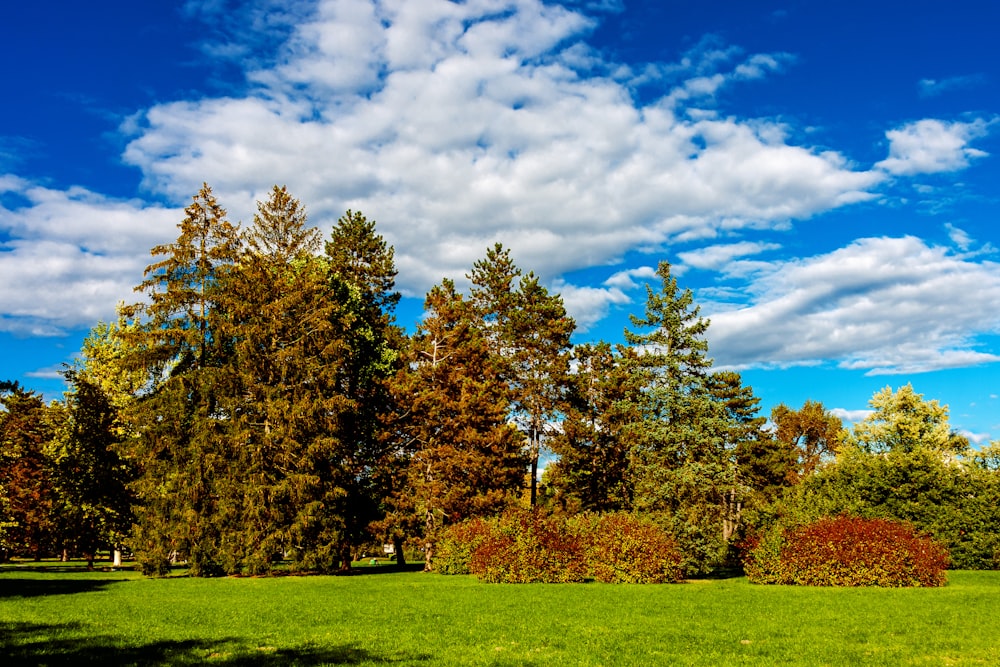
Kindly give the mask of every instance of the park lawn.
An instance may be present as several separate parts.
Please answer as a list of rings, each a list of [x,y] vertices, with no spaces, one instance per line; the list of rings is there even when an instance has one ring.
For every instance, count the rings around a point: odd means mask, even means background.
[[[223,665],[774,665],[1000,665],[1000,572],[951,572],[947,587],[932,589],[839,589],[750,585],[744,578],[699,581],[672,585],[499,585],[479,583],[475,578],[392,571],[390,567],[365,568],[356,576],[191,579],[183,576],[149,580],[129,571],[101,572],[0,565],[0,665],[218,664]]]

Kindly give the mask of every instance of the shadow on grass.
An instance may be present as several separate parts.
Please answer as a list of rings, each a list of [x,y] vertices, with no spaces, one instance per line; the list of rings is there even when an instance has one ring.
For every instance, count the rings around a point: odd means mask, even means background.
[[[367,565],[353,566],[350,571],[338,574],[338,576],[358,576],[384,574],[407,572],[422,572],[424,568],[424,562],[415,562],[400,566],[395,564]]]
[[[200,665],[206,663],[240,667],[302,666],[410,663],[430,660],[430,655],[383,656],[351,645],[325,647],[309,646],[290,648],[261,647],[255,648],[238,647],[238,639],[163,641],[128,647],[111,636],[87,635],[87,629],[79,624],[46,625],[23,623],[0,623],[0,654],[3,664],[31,666],[148,665]]]
[[[31,579],[11,578],[6,576],[0,578],[0,599],[21,597],[26,598],[55,595],[65,595],[98,591],[103,589],[110,585],[127,580],[71,579]]]

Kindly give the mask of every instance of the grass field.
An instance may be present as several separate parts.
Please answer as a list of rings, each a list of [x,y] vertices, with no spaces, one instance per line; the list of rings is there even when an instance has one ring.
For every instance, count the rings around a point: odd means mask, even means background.
[[[656,586],[600,585],[490,585],[471,579],[367,567],[356,576],[195,579],[183,577],[145,579],[129,571],[89,573],[78,567],[36,566],[28,563],[0,566],[0,665],[124,665],[128,664],[325,665],[1000,665],[1000,572],[951,572],[949,586],[937,589],[834,589],[754,586],[739,578]]]

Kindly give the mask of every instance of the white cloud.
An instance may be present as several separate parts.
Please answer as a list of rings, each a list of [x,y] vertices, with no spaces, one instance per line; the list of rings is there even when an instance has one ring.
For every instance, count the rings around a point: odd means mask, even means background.
[[[986,135],[990,122],[980,119],[970,122],[956,122],[950,123],[934,119],[925,119],[907,124],[897,129],[888,131],[886,135],[890,142],[889,157],[874,166],[896,175],[926,174],[959,170],[967,167],[972,159],[984,157],[987,153],[968,146],[970,141]]]
[[[637,287],[636,278],[645,281],[656,279],[656,268],[651,266],[645,266],[617,272],[604,281],[604,286],[625,289],[633,289]]]
[[[568,313],[576,322],[578,332],[584,333],[607,315],[610,306],[631,303],[631,298],[617,287],[608,287],[604,288],[573,285],[557,280],[553,286],[553,291],[561,295]]]
[[[883,170],[858,170],[840,153],[790,143],[791,131],[780,122],[739,118],[706,108],[719,87],[772,75],[792,59],[786,54],[748,54],[708,39],[672,67],[650,66],[651,75],[669,83],[659,99],[638,103],[634,87],[641,76],[586,46],[595,18],[537,0],[383,0],[323,0],[311,6],[296,2],[274,19],[267,12],[246,10],[242,40],[267,39],[272,30],[285,41],[247,67],[248,90],[228,97],[178,100],[146,108],[121,127],[130,139],[122,159],[142,171],[144,191],[177,204],[175,209],[105,198],[82,189],[50,190],[11,176],[3,182],[28,204],[0,210],[0,229],[9,236],[0,271],[37,298],[7,292],[0,298],[1,328],[26,327],[38,330],[74,326],[113,314],[113,307],[140,278],[151,246],[173,239],[182,206],[207,180],[234,221],[250,219],[256,201],[278,182],[306,203],[312,223],[326,229],[348,208],[363,211],[395,247],[401,290],[418,297],[444,276],[460,279],[495,240],[503,241],[523,267],[534,269],[550,286],[572,269],[619,263],[630,251],[657,251],[669,242],[734,236],[744,229],[787,228],[789,222],[876,197],[872,190],[888,178]],[[564,287],[575,316],[586,327],[624,299],[633,274],[619,274],[601,288]],[[189,3],[189,12],[223,19],[226,3]],[[915,152],[893,138],[894,160],[916,165]],[[31,263],[44,255],[60,268],[34,272]],[[615,2],[583,3],[589,10],[615,10]],[[696,263],[718,262],[706,251],[690,255]],[[943,134],[961,135],[954,123]]]
[[[250,74],[261,87],[248,97],[179,102],[152,107],[138,120],[124,159],[143,170],[147,187],[180,200],[207,179],[231,211],[250,212],[254,198],[278,181],[307,203],[314,223],[327,224],[348,207],[364,211],[396,247],[402,289],[417,295],[445,275],[459,277],[493,240],[502,240],[525,266],[536,267],[548,282],[570,269],[615,262],[631,249],[657,247],[672,238],[712,237],[720,229],[776,225],[871,197],[883,174],[852,170],[841,156],[786,144],[781,126],[732,118],[684,120],[666,100],[638,107],[627,86],[611,75],[584,77],[575,70],[591,18],[532,0],[457,3],[423,1],[322,3],[314,21],[299,27],[279,66]],[[781,64],[777,56],[749,56],[721,75],[726,79],[761,77]],[[336,36],[350,25],[367,46],[344,56]],[[713,60],[715,70],[733,56],[722,52]]]
[[[149,248],[174,236],[182,214],[181,210],[146,205],[140,202],[112,200],[80,188],[58,191],[35,186],[20,178],[0,176],[0,198],[16,194],[23,206],[0,206],[0,230],[12,239],[0,244],[0,283],[5,287],[0,293],[0,330],[27,335],[57,335],[66,327],[86,327],[112,315],[117,301],[134,299],[131,289],[141,278],[143,269],[150,261]]]
[[[993,262],[975,262],[912,237],[861,239],[835,252],[806,259],[760,265],[751,285],[752,303],[745,307],[708,314],[712,323],[708,333],[713,357],[723,366],[809,365],[823,359],[837,360],[843,368],[866,370],[869,375],[920,372],[1000,361],[999,356],[976,350],[976,335],[1000,332],[1000,265]]]
[[[841,408],[833,408],[829,412],[849,425],[862,421],[873,413],[875,411],[868,409],[858,409],[852,410]]]
[[[737,243],[710,246],[691,251],[677,253],[678,257],[686,264],[692,267],[700,269],[718,270],[738,258],[753,255],[780,248],[780,244],[753,242],[741,242]]]
[[[966,232],[950,223],[946,223],[945,227],[952,242],[960,249],[964,251],[969,249],[973,242],[972,237]]]

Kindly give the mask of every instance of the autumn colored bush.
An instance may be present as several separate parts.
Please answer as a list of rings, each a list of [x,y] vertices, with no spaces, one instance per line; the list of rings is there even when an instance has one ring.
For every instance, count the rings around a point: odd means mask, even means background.
[[[945,584],[949,553],[929,536],[917,533],[911,524],[887,519],[868,519],[843,515],[833,518],[825,518],[788,530],[777,528],[749,542],[744,557],[744,567],[749,580],[755,583],[765,583],[838,586],[939,586]]]
[[[564,583],[585,581],[587,574],[584,545],[578,534],[570,528],[565,520],[536,511],[522,510],[509,510],[491,522],[492,533],[472,551],[469,567],[470,572],[484,581],[495,583]]]
[[[551,583],[580,582],[591,578],[608,583],[661,583],[678,581],[682,577],[681,558],[675,539],[651,520],[624,513],[602,515],[586,514],[569,518],[515,508],[491,519],[476,519],[449,527],[442,535],[434,562],[434,570],[444,574],[473,574],[483,581],[498,583],[546,582]]]
[[[658,583],[677,582],[683,578],[682,558],[676,542],[668,533],[649,519],[626,513],[614,513],[589,517],[578,522],[582,529],[581,533],[586,545],[587,570],[598,581],[606,583]]]
[[[470,574],[469,566],[472,554],[493,532],[492,526],[487,520],[478,517],[449,526],[445,529],[437,543],[433,563],[433,569],[442,574]]]

